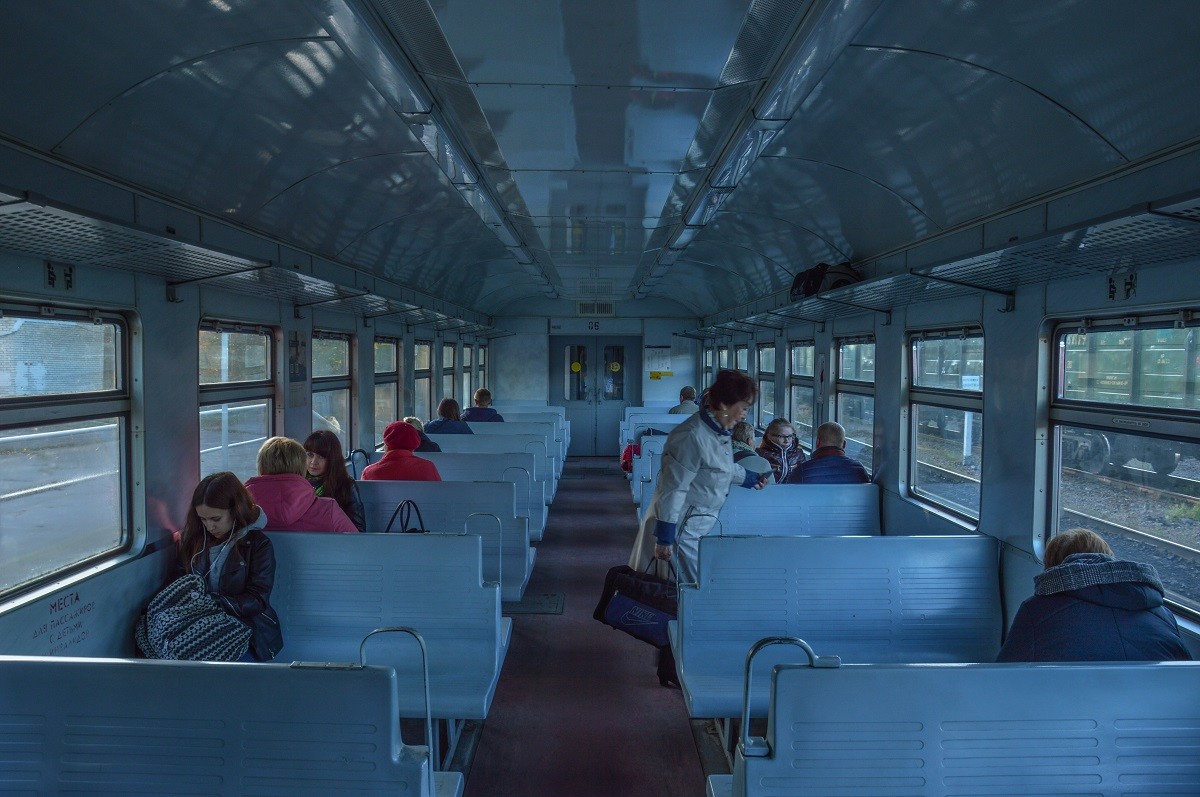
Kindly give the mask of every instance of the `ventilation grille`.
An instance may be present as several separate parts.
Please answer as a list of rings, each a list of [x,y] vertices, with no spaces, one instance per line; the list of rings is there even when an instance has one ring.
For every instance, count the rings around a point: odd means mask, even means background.
[[[613,295],[614,282],[611,278],[586,277],[579,280],[579,295],[584,296],[600,297],[601,296],[608,297]]]
[[[610,301],[579,301],[577,304],[577,315],[581,317],[611,317],[615,316],[615,309],[614,302]]]

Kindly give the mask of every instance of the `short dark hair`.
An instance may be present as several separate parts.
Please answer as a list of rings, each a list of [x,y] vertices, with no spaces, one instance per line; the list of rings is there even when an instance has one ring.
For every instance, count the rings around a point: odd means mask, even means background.
[[[443,398],[439,404],[437,409],[437,413],[440,418],[452,420],[461,420],[461,410],[460,406],[456,400],[452,398]]]
[[[714,408],[718,405],[729,406],[741,402],[753,403],[757,396],[757,388],[753,379],[741,372],[727,369],[719,371],[713,384],[706,392],[706,402],[708,406]]]

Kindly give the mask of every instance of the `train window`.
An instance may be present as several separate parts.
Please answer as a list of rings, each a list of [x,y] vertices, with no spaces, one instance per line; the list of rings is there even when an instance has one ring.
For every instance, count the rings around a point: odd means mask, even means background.
[[[909,487],[912,495],[938,505],[966,518],[977,521],[979,516],[980,472],[982,449],[982,384],[984,341],[981,331],[924,332],[910,339],[910,374],[909,405],[911,425],[909,455]]]
[[[1200,357],[1195,326],[1179,324],[1175,318],[1157,323],[1151,318],[1136,326],[1127,326],[1125,318],[1096,322],[1090,327],[1064,326],[1055,331],[1055,389],[1049,417],[1055,453],[1051,533],[1083,527],[1101,534],[1120,558],[1152,564],[1157,569],[1172,603],[1200,616],[1200,464],[1200,403],[1196,388]]]
[[[6,476],[0,486],[0,535],[4,554],[0,558],[0,595],[7,595],[72,567],[121,550],[128,542],[129,476],[127,466],[131,406],[126,369],[129,342],[123,319],[96,314],[79,318],[57,308],[48,318],[24,313],[23,309],[6,309],[0,323],[0,459]]]
[[[464,343],[462,356],[463,364],[463,406],[471,406],[474,389],[473,384],[474,369],[473,366],[473,346]]]
[[[871,340],[840,339],[837,343],[838,362],[837,381],[835,385],[836,403],[836,419],[846,430],[846,454],[860,461],[869,472],[873,466],[874,398],[875,364],[875,343]]]
[[[454,387],[455,383],[456,356],[457,348],[455,344],[442,344],[442,373],[441,398],[455,398],[455,393]],[[471,406],[467,404],[463,406]]]
[[[749,371],[749,359],[748,346],[744,344],[735,346],[734,352],[735,362],[734,368],[745,373]]]
[[[322,331],[314,331],[312,351],[312,403],[314,431],[318,428],[324,428],[337,434],[344,450],[350,450],[351,411],[352,397],[351,382],[353,354],[351,336],[345,333]]]
[[[374,392],[374,423],[373,440],[380,440],[387,425],[400,417],[399,386],[399,341],[393,338],[376,337],[374,343],[374,373],[375,377]]]
[[[414,346],[414,415],[423,420],[429,420],[433,417],[431,360],[432,362],[432,342],[417,340]]]
[[[487,347],[480,345],[477,349],[478,380],[480,386],[484,386],[488,384],[487,364]]]
[[[727,369],[729,366],[729,350],[728,346],[719,346],[717,350],[718,365],[718,369]]]
[[[765,427],[775,416],[775,348],[773,344],[759,344],[756,351],[758,382],[757,421],[758,427]]]
[[[702,371],[703,373],[702,380],[704,384],[711,384],[715,377],[715,370],[714,366],[715,360],[715,350],[710,346],[705,346],[703,352],[703,366]]]
[[[202,474],[229,470],[244,479],[256,474],[256,456],[261,443],[272,434],[274,404],[274,387],[272,379],[274,336],[268,328],[211,321],[204,321],[198,333],[199,358],[199,383],[200,468]],[[298,346],[294,350],[289,375],[300,381],[307,379],[307,366]]]
[[[800,343],[789,342],[789,391],[788,406],[791,420],[801,444],[812,450],[814,443],[815,388],[815,345],[811,342]]]

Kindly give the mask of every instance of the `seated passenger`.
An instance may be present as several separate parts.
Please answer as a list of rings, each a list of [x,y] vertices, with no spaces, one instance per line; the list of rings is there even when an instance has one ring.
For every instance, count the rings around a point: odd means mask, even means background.
[[[468,424],[461,419],[461,411],[458,402],[452,398],[444,398],[437,407],[438,418],[424,425],[426,434],[473,434]]]
[[[271,661],[283,646],[278,616],[270,604],[276,566],[272,543],[262,532],[269,519],[234,473],[218,472],[205,477],[194,490],[184,526],[178,538],[178,557],[174,570],[174,579],[189,572],[204,577],[209,592],[226,611],[251,627],[252,633],[247,654],[242,660]]]
[[[396,421],[387,426],[384,433],[385,454],[379,461],[365,468],[362,475],[362,480],[442,481],[434,462],[414,456],[414,451],[420,444],[419,434],[415,428],[405,421]]]
[[[787,483],[791,484],[799,483],[799,466],[805,462],[805,454],[799,445],[794,429],[788,420],[781,418],[776,418],[769,423],[765,431],[762,441],[754,452],[771,464],[775,482],[780,484]]]
[[[313,531],[358,532],[357,528],[333,498],[317,496],[305,477],[307,469],[307,453],[300,443],[285,437],[273,437],[266,440],[256,456],[259,475],[246,480],[246,488],[269,517],[265,531]]]
[[[421,442],[419,446],[414,451],[420,453],[426,452],[440,453],[441,449],[439,445],[431,440],[424,432],[424,426],[421,420],[414,416],[406,416],[403,420],[415,428],[420,436]]]
[[[828,422],[820,425],[817,430],[817,447],[810,458],[800,466],[796,475],[795,483],[812,484],[848,484],[869,483],[870,477],[862,463],[845,455],[846,440],[844,427],[835,422]]]
[[[1163,605],[1164,591],[1153,566],[1114,559],[1112,551],[1103,539],[1089,530],[1075,529],[1055,536],[1045,548],[1045,571],[1034,577],[1035,594],[1020,605],[997,662],[1077,661],[1136,661],[1191,660],[1191,656],[1182,642],[1174,615]]]
[[[334,432],[319,429],[308,436],[303,445],[307,453],[306,478],[314,488],[316,495],[333,498],[359,531],[365,531],[366,525],[364,507],[352,477],[347,470],[340,441]]]
[[[753,425],[745,421],[740,421],[731,429],[732,441],[733,462],[739,462],[747,457],[756,455],[754,444],[755,430]]]
[[[697,396],[695,388],[689,385],[682,388],[679,393],[680,403],[668,410],[668,414],[693,414],[699,410],[699,406],[696,401]]]
[[[480,388],[473,393],[474,406],[464,411],[461,418],[465,422],[503,422],[504,418],[500,413],[490,406],[492,402],[492,396],[488,388]]]

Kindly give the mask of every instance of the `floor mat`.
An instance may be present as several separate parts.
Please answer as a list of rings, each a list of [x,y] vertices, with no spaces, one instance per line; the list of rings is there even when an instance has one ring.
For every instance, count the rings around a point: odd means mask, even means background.
[[[502,615],[525,614],[563,614],[565,602],[565,594],[561,592],[555,593],[527,593],[520,602],[502,602]]]

